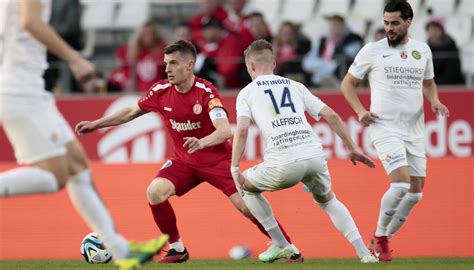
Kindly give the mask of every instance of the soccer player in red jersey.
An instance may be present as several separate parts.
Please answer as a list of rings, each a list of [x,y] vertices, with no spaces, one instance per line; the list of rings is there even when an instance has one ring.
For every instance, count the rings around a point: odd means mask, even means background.
[[[196,50],[190,42],[180,40],[170,45],[165,50],[164,59],[168,80],[162,80],[153,85],[147,93],[135,106],[124,109],[112,115],[101,118],[94,121],[84,121],[77,124],[76,131],[80,136],[98,129],[123,124],[151,111],[160,113],[165,121],[167,129],[174,143],[174,157],[165,163],[148,187],[147,196],[155,222],[161,231],[169,235],[170,250],[167,255],[159,261],[163,263],[177,263],[187,261],[189,254],[180,238],[177,226],[175,213],[168,200],[173,195],[182,196],[201,183],[205,181],[223,192],[240,212],[256,224],[262,233],[268,235],[265,230],[252,215],[243,201],[235,185],[229,170],[231,159],[231,146],[228,140],[232,136],[226,111],[221,102],[216,88],[208,81],[194,76],[193,72],[196,59]],[[301,255],[293,244],[294,254],[285,262],[300,262],[304,260]],[[285,234],[286,239],[291,243],[289,237]]]

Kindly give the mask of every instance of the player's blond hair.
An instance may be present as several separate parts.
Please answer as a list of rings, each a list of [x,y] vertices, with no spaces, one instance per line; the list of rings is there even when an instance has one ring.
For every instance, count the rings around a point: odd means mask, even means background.
[[[272,44],[267,41],[263,39],[258,39],[260,40],[256,40],[250,44],[244,52],[245,59],[247,60],[251,58],[256,59],[254,60],[258,63],[273,64],[275,60],[275,56]]]

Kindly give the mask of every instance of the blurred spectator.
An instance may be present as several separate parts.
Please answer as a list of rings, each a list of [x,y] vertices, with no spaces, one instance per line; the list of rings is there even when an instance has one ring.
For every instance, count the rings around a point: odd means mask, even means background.
[[[201,28],[204,40],[198,44],[199,52],[206,56],[208,58],[214,59],[218,73],[220,74],[221,84],[217,83],[220,87],[233,88],[240,88],[242,85],[241,74],[244,67],[243,62],[243,52],[245,48],[243,46],[243,41],[238,33],[225,31],[221,22],[216,19],[211,18],[202,22]]]
[[[166,78],[164,62],[163,64],[164,50],[166,44],[164,40],[161,36],[153,22],[147,22],[145,25],[137,29],[132,36],[129,43],[118,48],[117,55],[119,62],[119,67],[112,72],[108,81],[109,91],[146,91],[156,82],[161,79]]]
[[[220,44],[221,37],[222,33],[222,25],[220,21],[213,18],[209,18],[201,23],[201,30],[203,38],[201,41],[199,41],[196,47],[198,53],[196,57],[196,63],[194,68],[195,74],[199,77],[203,78],[213,83],[216,87],[221,88],[224,84],[222,76],[218,72],[216,62],[216,58]]]
[[[242,30],[245,21],[251,13],[249,5],[247,5],[248,1],[246,0],[230,0],[227,8],[228,16],[224,21],[224,28],[229,31],[234,32],[239,32]]]
[[[426,28],[428,38],[427,42],[432,51],[435,77],[436,84],[449,84],[453,85],[458,84],[463,84],[464,80],[461,69],[461,65],[459,55],[459,51],[455,42],[445,31],[442,19],[435,18],[427,23]]]
[[[53,0],[50,20],[50,24],[63,39],[75,50],[80,50],[83,48],[82,37],[82,33],[80,24],[81,12],[81,8],[79,0],[71,0],[67,1],[61,0]],[[52,54],[48,53],[47,57],[49,65],[48,69],[44,72],[45,88],[50,91],[54,90],[60,92],[64,89],[61,88],[67,88],[66,91],[80,92],[81,90],[79,84],[72,75],[67,64]],[[58,80],[61,76],[64,80],[61,85],[58,85]]]
[[[312,74],[310,82],[315,86],[337,87],[353,61],[354,58],[363,45],[363,39],[358,35],[354,33],[346,26],[344,18],[340,14],[326,17],[329,24],[329,33],[321,38],[318,46],[313,47],[310,53],[306,55],[303,61],[303,66],[304,70]]]
[[[253,12],[248,15],[244,22],[244,24],[240,32],[240,37],[242,41],[244,49],[248,47],[252,42],[259,39],[263,39],[269,42],[272,42],[273,38],[270,30],[266,22],[265,22],[263,14],[259,12]],[[241,71],[241,75],[242,85],[246,85],[252,81],[250,76],[244,67]]]
[[[197,44],[194,44],[197,51],[196,62],[194,66],[194,72],[197,76],[205,79],[211,82],[218,87],[223,87],[223,82],[222,78],[218,72],[215,61],[215,57],[217,53],[218,41],[220,40],[221,30],[220,22],[215,20],[209,20],[200,28],[208,28],[207,30],[201,29],[207,39],[205,38],[199,42],[203,49],[202,51]],[[192,36],[191,29],[187,23],[180,23],[174,29],[174,41],[183,40],[191,42]]]
[[[227,12],[224,8],[219,0],[201,0],[200,5],[200,13],[195,16],[189,21],[189,25],[192,31],[192,41],[197,44],[198,42],[202,41],[203,38],[201,29],[201,25],[207,21],[211,18],[217,20],[223,25],[228,16]]]
[[[174,30],[174,41],[183,40],[187,41],[191,41],[192,37],[192,31],[191,29],[187,23],[181,23],[177,25]]]
[[[277,35],[275,38],[274,46],[276,55],[276,73],[283,76],[288,77],[301,82],[304,82],[304,73],[302,67],[302,57],[311,49],[311,42],[299,32],[298,26],[290,22],[283,22],[281,25]]]
[[[382,26],[381,28],[377,28],[375,32],[374,31],[373,41],[378,41],[384,38],[386,38],[386,33],[384,28]]]
[[[263,13],[257,12],[253,12],[247,17],[242,28],[240,33],[245,45],[244,46],[245,48],[249,45],[254,41],[259,39],[263,39],[269,42],[272,42],[272,36],[268,26],[264,19]]]

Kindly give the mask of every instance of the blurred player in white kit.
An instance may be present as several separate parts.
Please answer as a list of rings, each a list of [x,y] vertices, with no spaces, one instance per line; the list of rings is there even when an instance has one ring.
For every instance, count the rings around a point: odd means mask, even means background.
[[[341,90],[348,102],[357,114],[361,123],[365,126],[369,126],[370,136],[390,181],[390,187],[382,197],[377,227],[368,247],[383,261],[391,261],[392,257],[389,245],[389,240],[404,224],[413,208],[421,199],[426,173],[426,164],[423,98],[423,93],[430,102],[434,113],[444,116],[449,116],[449,112],[446,106],[440,102],[434,76],[432,54],[427,44],[408,37],[408,31],[413,19],[413,11],[409,3],[404,0],[390,0],[385,7],[383,16],[385,30],[387,37],[379,41],[370,43],[364,46],[356,57],[341,85]],[[371,95],[370,111],[365,110],[354,89],[367,74],[370,83]]]
[[[349,153],[349,157],[353,164],[360,161],[369,167],[374,167],[373,162],[354,144],[338,114],[316,97],[302,84],[274,74],[275,57],[272,45],[265,40],[256,40],[244,52],[247,70],[253,81],[239,92],[236,103],[237,117],[237,127],[234,135],[231,171],[237,186],[242,190],[245,203],[252,213],[264,227],[272,238],[272,246],[258,256],[262,262],[271,262],[288,256],[292,251],[291,246],[285,239],[275,219],[270,205],[261,193],[265,191],[274,191],[289,188],[302,181],[313,196],[315,201],[328,215],[335,226],[353,246],[362,263],[374,263],[378,261],[365,246],[355,223],[348,209],[335,196],[331,188],[331,181],[321,141],[313,132],[305,116],[305,110],[316,120],[324,118],[343,141]],[[251,120],[257,125],[266,144],[264,162],[240,174],[239,164],[243,154]]]
[[[0,197],[45,193],[52,193],[66,187],[73,204],[90,228],[97,233],[108,249],[112,252],[117,264],[124,269],[142,264],[150,259],[166,242],[167,236],[144,243],[130,243],[116,232],[112,218],[95,189],[92,180],[87,158],[83,149],[69,126],[56,107],[54,97],[45,90],[43,74],[47,67],[46,52],[48,50],[68,63],[75,77],[79,80],[94,76],[95,68],[91,63],[83,58],[63,41],[47,22],[50,14],[51,1],[29,0],[0,0],[0,122],[14,150],[18,164],[27,165],[0,173]]]

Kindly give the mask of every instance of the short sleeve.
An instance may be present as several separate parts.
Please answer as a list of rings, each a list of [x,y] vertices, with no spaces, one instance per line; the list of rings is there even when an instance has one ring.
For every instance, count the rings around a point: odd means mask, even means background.
[[[236,112],[237,118],[241,117],[242,116],[248,117],[251,119],[253,119],[250,107],[248,103],[248,91],[243,90],[238,94],[236,102]]]
[[[219,96],[219,94],[216,87],[211,83],[207,81],[202,82],[204,86],[203,90],[204,90],[203,104],[207,104],[205,106],[208,112],[216,108],[221,108],[225,109],[225,108]]]
[[[427,59],[424,76],[424,80],[430,80],[434,78],[434,69],[433,62],[432,53],[429,47],[427,49]]]
[[[350,67],[348,72],[355,77],[360,80],[363,80],[366,74],[370,71],[372,63],[370,48],[371,43],[370,43],[366,45],[359,51]]]
[[[304,106],[305,104],[305,109],[315,120],[319,121],[320,117],[320,112],[323,108],[327,106],[326,104],[317,97],[312,94],[307,88],[302,85],[303,96]]]
[[[147,111],[152,111],[157,112],[159,107],[158,104],[157,99],[158,101],[158,96],[157,91],[163,90],[164,89],[170,85],[168,84],[162,84],[159,82],[150,87],[150,88],[144,96],[138,101],[138,105],[142,110]]]

